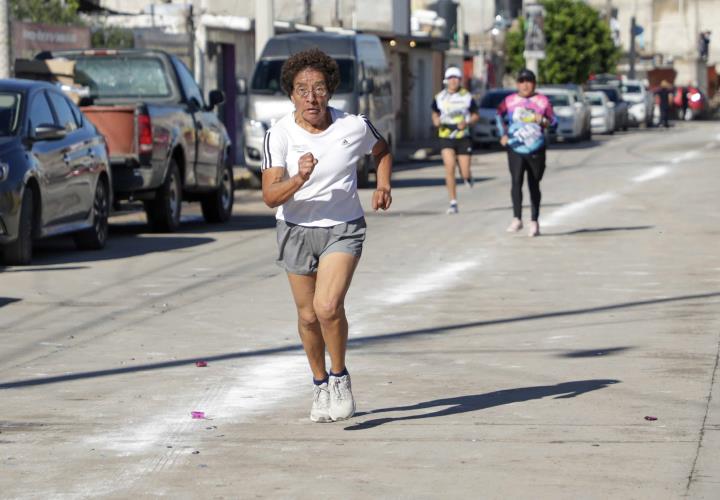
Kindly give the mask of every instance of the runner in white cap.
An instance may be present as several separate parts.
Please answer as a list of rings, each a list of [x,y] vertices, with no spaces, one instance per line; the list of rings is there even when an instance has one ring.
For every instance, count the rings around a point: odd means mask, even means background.
[[[457,163],[466,186],[473,187],[473,180],[470,168],[472,148],[471,134],[470,127],[479,120],[477,105],[469,91],[461,87],[462,73],[458,67],[450,67],[445,71],[444,80],[446,88],[436,95],[432,104],[432,118],[434,126],[438,128],[442,158],[446,173],[446,182],[450,203],[447,213],[452,214],[458,213],[455,173]]]

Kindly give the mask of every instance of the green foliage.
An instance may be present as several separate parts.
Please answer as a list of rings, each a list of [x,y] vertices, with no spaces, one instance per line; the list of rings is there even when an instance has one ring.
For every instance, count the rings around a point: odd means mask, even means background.
[[[507,32],[505,40],[506,66],[506,72],[512,75],[516,75],[520,70],[526,66],[523,55],[524,47],[525,21],[523,18],[519,18],[512,28]]]
[[[65,0],[65,5],[62,4],[60,0],[10,0],[10,10],[12,18],[19,21],[35,22],[40,23],[70,25],[81,25],[83,24],[77,14],[79,6],[79,0]]]
[[[539,62],[539,83],[584,83],[591,74],[614,73],[620,52],[613,44],[609,27],[596,10],[579,0],[543,0],[543,4],[545,8],[544,31],[546,39],[546,58]],[[521,23],[521,30],[516,33],[508,33],[506,40],[507,65],[508,69],[515,72],[524,65],[522,54],[524,47],[524,23]]]
[[[94,48],[104,48],[121,49],[134,48],[134,38],[132,30],[110,26],[106,26],[106,27],[93,31],[91,38],[91,46]]]

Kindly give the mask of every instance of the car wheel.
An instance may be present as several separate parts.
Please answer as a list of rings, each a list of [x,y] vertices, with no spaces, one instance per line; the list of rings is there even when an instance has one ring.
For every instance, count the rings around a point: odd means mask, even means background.
[[[205,196],[201,201],[202,212],[206,221],[211,223],[226,222],[231,218],[234,199],[234,183],[232,166],[228,164],[223,169],[220,185],[217,190]]]
[[[93,223],[92,227],[77,233],[74,236],[75,243],[78,248],[84,250],[99,250],[105,247],[109,231],[108,227],[109,207],[110,209],[109,196],[109,190],[104,179],[99,179],[96,188],[92,207],[93,217]]]
[[[32,188],[25,187],[21,203],[18,231],[18,236],[16,240],[4,247],[4,263],[7,265],[27,265],[31,263],[32,259],[32,247],[34,231],[34,193]]]
[[[145,202],[145,209],[149,225],[156,232],[174,232],[178,228],[180,224],[182,201],[182,184],[178,167],[174,159],[172,159],[169,166],[167,176],[162,186],[158,189],[154,200]]]

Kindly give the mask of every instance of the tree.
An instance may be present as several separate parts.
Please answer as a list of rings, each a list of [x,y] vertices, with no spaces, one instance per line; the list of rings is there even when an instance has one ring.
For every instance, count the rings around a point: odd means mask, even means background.
[[[13,19],[20,21],[54,24],[75,25],[83,24],[77,14],[79,6],[79,0],[66,0],[62,2],[59,0],[10,0],[11,15]]]
[[[546,39],[546,58],[539,62],[539,81],[546,83],[583,83],[593,74],[614,72],[620,53],[613,43],[609,27],[596,10],[583,2],[576,0],[544,0],[542,3],[545,8],[544,30]],[[516,72],[524,66],[523,58],[525,22],[521,19],[517,29],[508,33],[506,40],[507,66],[510,71]]]

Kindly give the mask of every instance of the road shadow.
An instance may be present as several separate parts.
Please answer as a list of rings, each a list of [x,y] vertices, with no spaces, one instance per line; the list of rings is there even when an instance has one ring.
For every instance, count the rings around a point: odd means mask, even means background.
[[[512,213],[513,207],[508,205],[503,207],[493,207],[482,210],[486,212],[501,211],[508,211]],[[560,202],[558,203],[543,203],[541,208],[554,207],[560,207],[566,205],[567,203]],[[523,210],[530,210],[531,206],[530,204],[523,204]],[[541,224],[543,219],[540,219]]]
[[[10,273],[33,272],[63,271],[73,271],[77,270],[86,269],[90,266],[74,266],[52,267],[19,266],[16,267],[0,265],[0,273]]]
[[[127,232],[118,234],[111,226],[111,234],[115,233],[113,237],[109,238],[104,249],[95,251],[78,251],[71,236],[61,236],[40,240],[33,246],[33,267],[36,271],[41,266],[54,266],[59,264],[93,262],[121,259],[156,253],[192,248],[214,242],[215,238],[176,235],[146,235],[138,236],[142,233]]]
[[[625,226],[611,227],[589,228],[585,228],[563,232],[549,232],[543,229],[542,233],[543,237],[550,236],[570,236],[588,234],[592,234],[608,232],[636,231],[641,230],[646,230],[654,228],[656,226],[646,225],[641,226]]]
[[[23,299],[16,298],[4,297],[0,297],[0,308],[10,304],[13,303],[21,301]]]
[[[710,299],[720,297],[720,292],[710,292],[698,294],[675,296],[586,308],[552,311],[545,313],[533,314],[453,324],[381,334],[351,339],[347,342],[350,348],[367,345],[381,345],[416,337],[438,335],[449,335],[454,332],[475,328],[560,317],[590,314],[686,301]],[[197,357],[109,369],[70,373],[62,375],[41,377],[4,382],[0,382],[0,390],[4,390],[66,382],[76,380],[158,370],[194,364],[198,360],[204,360],[208,362],[217,362],[290,353],[303,351],[302,344],[293,344],[285,346],[238,352],[210,355],[199,354]]]
[[[603,356],[614,355],[622,353],[628,350],[632,349],[632,347],[626,346],[619,346],[621,347],[603,348],[599,349],[585,350],[573,351],[562,353],[557,356],[567,358],[590,358],[598,356]]]
[[[554,385],[538,386],[495,391],[488,393],[439,399],[411,405],[376,409],[362,415],[374,415],[379,413],[396,412],[407,412],[445,407],[428,413],[416,414],[397,417],[386,417],[371,419],[348,426],[344,430],[352,431],[369,429],[392,422],[416,420],[441,417],[477,411],[504,405],[556,396],[552,399],[563,399],[572,398],[596,390],[603,389],[621,381],[614,379],[598,379],[567,382]]]
[[[393,179],[392,184],[393,189],[397,189],[419,187],[441,186],[445,186],[445,181],[444,177],[435,177],[433,178],[415,178]],[[494,180],[494,177],[473,177],[476,184],[489,181]],[[457,179],[458,187],[462,188],[463,184],[462,180]]]
[[[604,142],[593,139],[588,141],[574,142],[569,142],[565,141],[561,142],[552,141],[548,149],[555,150],[579,150],[590,149],[600,147]]]

